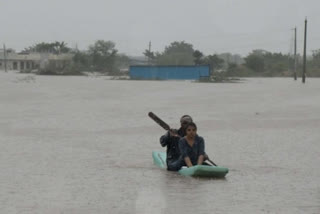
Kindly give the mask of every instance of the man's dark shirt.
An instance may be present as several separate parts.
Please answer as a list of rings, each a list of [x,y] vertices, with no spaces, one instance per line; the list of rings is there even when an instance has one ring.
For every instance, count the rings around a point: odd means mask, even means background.
[[[185,138],[181,138],[178,145],[179,145],[179,149],[181,153],[183,160],[185,157],[189,157],[193,165],[197,165],[198,157],[205,154],[205,146],[204,139],[201,137],[197,135],[196,135],[193,146],[192,147],[188,144],[186,139]]]
[[[185,136],[185,134],[181,127],[177,132],[177,133],[180,137],[171,136],[169,131],[164,135],[160,137],[160,143],[164,148],[166,145],[167,149],[167,163],[170,162],[172,162],[178,160],[180,156],[179,145],[179,141],[181,137]]]

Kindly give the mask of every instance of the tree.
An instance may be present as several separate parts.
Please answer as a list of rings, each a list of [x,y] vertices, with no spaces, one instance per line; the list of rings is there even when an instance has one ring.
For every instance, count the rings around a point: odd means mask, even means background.
[[[77,69],[82,70],[88,70],[86,71],[90,70],[90,63],[91,61],[90,57],[87,53],[83,52],[77,51],[73,57],[73,62],[75,67],[77,67]]]
[[[265,76],[282,76],[287,75],[290,73],[289,69],[289,65],[293,65],[294,62],[292,58],[287,55],[280,53],[272,53],[267,51],[261,50],[253,50],[245,59],[245,66],[253,71],[257,73],[259,73]]]
[[[263,56],[257,55],[253,53],[250,53],[245,59],[245,66],[249,68],[255,72],[263,72],[265,67]]]
[[[313,52],[312,57],[313,57],[312,60],[312,65],[315,67],[320,68],[320,49],[312,51]]]
[[[130,65],[130,61],[129,57],[124,54],[119,54],[121,55],[117,55],[115,62],[115,67],[118,71],[126,69],[128,69]]]
[[[71,50],[71,48],[67,47],[67,43],[63,42],[61,42],[55,41],[57,42],[49,43],[41,42],[29,47],[24,49],[22,52],[23,53],[37,52],[40,53],[50,53],[54,54],[69,53]]]
[[[222,68],[224,63],[224,60],[218,57],[219,56],[215,54],[213,55],[208,55],[205,59],[206,64],[209,64],[210,66],[211,72],[217,71],[217,70]]]
[[[164,52],[160,54],[156,54],[156,58],[157,64],[162,65],[193,65],[194,63],[194,59],[193,55],[194,51],[193,46],[192,44],[185,43],[184,41],[180,42],[174,41],[176,42],[172,42],[169,46],[165,47],[165,48]]]
[[[151,51],[150,52],[147,48],[143,54],[148,58],[148,62],[150,62],[154,61],[154,60],[156,57],[154,52]]]
[[[237,64],[235,63],[229,63],[228,66],[227,72],[228,76],[232,76],[236,75],[237,68]]]
[[[67,53],[71,51],[71,50],[68,46],[67,48],[67,43],[66,43],[62,41],[63,42],[56,42],[53,44],[53,48],[55,52],[56,53],[58,54],[63,53]]]
[[[263,56],[264,59],[265,69],[271,76],[277,76],[282,75],[282,73],[289,70],[289,64],[293,65],[294,62],[292,58],[289,57],[289,55],[285,55],[281,53],[274,53],[266,52]]]
[[[89,46],[89,55],[90,55],[92,59],[92,63],[94,67],[97,71],[108,72],[114,72],[114,65],[116,58],[117,54],[117,50],[115,48],[115,43],[111,41],[110,41],[99,40],[94,43],[94,45]]]
[[[198,50],[195,50],[193,54],[194,59],[194,63],[197,65],[200,65],[205,63],[204,57],[203,53]]]

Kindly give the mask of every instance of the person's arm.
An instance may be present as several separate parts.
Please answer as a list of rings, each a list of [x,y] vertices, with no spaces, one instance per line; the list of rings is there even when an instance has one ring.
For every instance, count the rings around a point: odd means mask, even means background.
[[[193,166],[191,161],[189,157],[187,155],[184,159],[185,162],[188,167],[192,167]]]
[[[160,137],[160,143],[162,147],[164,147],[168,145],[169,143],[170,135],[169,130],[166,134]]]
[[[202,165],[202,164],[204,160],[204,155],[200,155],[198,158],[197,165]]]
[[[166,134],[160,137],[160,143],[162,147],[164,147],[171,143],[172,139],[170,138],[178,137],[180,138],[175,129],[170,129]]]
[[[202,165],[202,164],[204,160],[205,150],[205,146],[204,139],[201,137],[199,137],[199,155],[197,163],[198,165]]]

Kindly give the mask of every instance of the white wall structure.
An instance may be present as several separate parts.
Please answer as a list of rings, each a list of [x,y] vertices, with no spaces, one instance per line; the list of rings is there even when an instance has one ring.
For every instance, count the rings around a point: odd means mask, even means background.
[[[3,70],[7,67],[7,70],[30,71],[41,68],[43,68],[51,61],[72,61],[73,54],[57,54],[59,55],[48,53],[38,53],[20,54],[16,53],[13,51],[7,52],[5,56],[3,51],[4,50],[0,51],[0,69]]]

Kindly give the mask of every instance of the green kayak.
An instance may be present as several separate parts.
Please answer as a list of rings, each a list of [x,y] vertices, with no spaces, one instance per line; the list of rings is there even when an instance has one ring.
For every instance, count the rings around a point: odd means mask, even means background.
[[[186,168],[188,167],[184,167],[178,172],[181,174],[186,176],[205,177],[210,177],[223,178],[229,172],[228,168],[217,166],[199,165],[197,165],[192,167]],[[166,153],[164,152],[153,151],[152,153],[153,159],[154,164],[161,168],[166,168]]]

